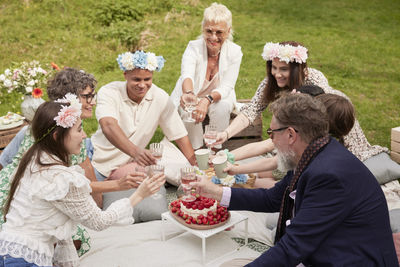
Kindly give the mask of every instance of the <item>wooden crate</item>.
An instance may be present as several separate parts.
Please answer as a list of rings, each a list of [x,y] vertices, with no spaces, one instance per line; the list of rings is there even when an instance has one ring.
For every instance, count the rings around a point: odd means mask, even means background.
[[[15,128],[10,129],[6,130],[0,130],[0,152],[7,146],[19,131],[22,128],[28,123],[24,122],[22,125]]]
[[[400,164],[400,153],[398,153],[393,151],[392,150],[390,154],[391,158],[391,159]]]
[[[393,128],[392,127],[391,134],[391,140],[397,142],[399,142],[400,144],[400,125],[399,127]]]

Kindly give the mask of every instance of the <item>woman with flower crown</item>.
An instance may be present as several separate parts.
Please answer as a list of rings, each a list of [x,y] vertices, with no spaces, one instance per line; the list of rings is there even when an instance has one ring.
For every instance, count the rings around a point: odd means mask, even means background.
[[[65,68],[57,73],[48,83],[47,94],[52,101],[63,97],[69,94],[69,97],[75,99],[82,104],[82,109],[81,118],[84,119],[92,117],[92,110],[96,102],[95,86],[97,82],[94,76],[81,70],[70,68]],[[136,177],[128,175],[119,180],[99,182],[96,179],[93,168],[89,159],[87,156],[85,144],[82,142],[80,155],[71,155],[71,165],[80,165],[85,171],[85,176],[91,180],[92,196],[98,205],[102,207],[102,193],[114,191],[125,190],[132,188],[135,184]],[[17,141],[18,145],[11,162],[0,171],[0,206],[3,207],[9,194],[11,180],[10,179],[18,166],[24,153],[34,144],[34,139],[29,128],[23,128],[19,134],[22,138],[19,140],[13,140],[12,142]],[[86,230],[82,227],[78,226],[77,231],[73,237],[76,243],[78,250],[78,255],[81,256],[90,250],[90,237]],[[0,225],[4,223],[2,209],[0,209]]]
[[[301,85],[316,85],[322,88],[324,92],[339,95],[349,99],[345,94],[330,87],[326,78],[321,72],[315,69],[307,67],[308,49],[297,42],[291,41],[277,43],[266,42],[262,55],[263,59],[266,60],[266,69],[267,75],[260,84],[250,104],[244,107],[241,112],[223,132],[219,132],[217,136],[217,144],[221,144],[230,138],[234,136],[253,122],[257,116],[263,112],[271,102],[279,98],[281,92],[290,92],[294,89],[298,89]],[[356,119],[353,127],[349,133],[343,138],[344,144],[348,150],[352,152],[359,160],[364,162],[371,171],[375,172],[370,168],[377,164],[385,164],[390,167],[390,158],[385,155],[388,149],[377,145],[370,145],[363,132],[357,119]],[[392,181],[387,182],[381,186],[388,201],[389,209],[398,208],[400,199],[400,185],[396,179]],[[386,157],[383,162],[379,161],[381,154]],[[372,160],[371,164],[366,160]],[[270,142],[270,139],[265,141]]]
[[[184,112],[183,108],[186,102],[191,99],[198,101],[193,116],[194,122],[186,122],[185,126],[194,149],[199,148],[203,146],[203,132],[202,123],[208,113],[210,120],[210,124],[216,125],[217,131],[221,131],[229,125],[230,114],[235,107],[236,100],[235,87],[239,72],[242,56],[241,47],[233,42],[232,15],[228,8],[221,4],[213,3],[211,6],[205,9],[202,23],[203,37],[193,41],[190,41],[182,57],[181,74],[171,95],[171,99],[177,107],[180,106],[179,111],[182,116],[189,115]]]
[[[136,191],[128,197],[115,202],[104,212],[99,209],[91,196],[90,181],[85,177],[83,169],[77,165],[70,165],[70,155],[80,153],[82,142],[86,136],[82,128],[81,115],[81,103],[68,98],[64,98],[53,102],[46,102],[39,107],[32,122],[32,132],[35,142],[24,155],[13,177],[9,196],[4,211],[6,221],[3,225],[0,234],[0,251],[2,266],[77,266],[79,261],[71,236],[78,222],[88,227],[99,231],[117,223],[122,224],[132,224],[132,210],[135,205],[148,196],[158,191],[165,181],[165,176],[161,173],[145,179]]]

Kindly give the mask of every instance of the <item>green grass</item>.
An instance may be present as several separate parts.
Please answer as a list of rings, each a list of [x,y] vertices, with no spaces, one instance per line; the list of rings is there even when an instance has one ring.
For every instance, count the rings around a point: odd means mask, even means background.
[[[260,55],[266,41],[296,40],[302,42],[310,51],[309,66],[321,70],[328,79],[331,86],[346,93],[355,105],[359,121],[370,143],[390,147],[390,129],[400,125],[400,63],[400,1],[379,0],[329,1],[307,0],[296,1],[286,0],[232,0],[222,2],[232,11],[235,42],[241,46],[244,54],[236,89],[238,98],[251,98],[265,74],[265,64]],[[144,14],[141,18],[133,19],[122,17],[122,21],[113,21],[111,26],[104,26],[99,21],[100,1],[88,0],[27,0],[23,1],[3,0],[0,4],[0,73],[12,63],[36,59],[44,63],[53,61],[62,66],[78,67],[94,74],[99,81],[98,88],[111,81],[124,79],[115,61],[118,54],[137,45],[137,40],[141,40],[139,47],[163,55],[167,61],[163,71],[154,75],[154,82],[170,94],[180,73],[181,56],[189,40],[195,39],[200,33],[200,25],[204,8],[214,2],[193,0],[109,1],[127,5]],[[20,101],[18,96],[13,95],[3,100],[0,106],[0,115],[9,110],[17,111]],[[93,118],[85,123],[86,132],[91,135],[98,126]],[[264,128],[268,128],[270,116],[268,112],[264,112]],[[156,140],[161,138],[161,133],[157,132]]]

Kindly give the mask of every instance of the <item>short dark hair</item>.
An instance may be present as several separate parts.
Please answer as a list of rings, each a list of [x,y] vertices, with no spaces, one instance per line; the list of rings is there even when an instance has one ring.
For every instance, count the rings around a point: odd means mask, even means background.
[[[74,94],[78,96],[80,93],[88,87],[92,88],[94,90],[97,83],[96,79],[92,74],[84,72],[85,71],[72,68],[66,68],[56,73],[52,79],[48,81],[47,88],[47,93],[50,99],[50,100],[54,100],[62,98],[68,93]]]
[[[324,90],[320,87],[316,85],[303,85],[297,89],[298,92],[310,95],[313,97],[323,94],[325,94]]]
[[[306,94],[293,94],[289,93],[282,96],[271,104],[270,109],[276,119],[281,125],[282,127],[286,126],[290,126],[296,129],[303,140],[308,143],[317,138],[328,135],[329,124],[328,123],[328,118],[325,106],[318,100]]]
[[[329,134],[336,138],[343,144],[344,142],[344,138],[350,131],[353,127],[355,122],[355,111],[353,106],[351,102],[344,97],[339,95],[333,94],[323,94],[316,97],[316,98],[323,103],[327,110],[328,117],[329,121]]]

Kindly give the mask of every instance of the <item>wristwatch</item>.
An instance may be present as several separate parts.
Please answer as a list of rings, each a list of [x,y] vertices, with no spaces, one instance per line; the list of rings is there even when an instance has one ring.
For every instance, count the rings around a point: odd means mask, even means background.
[[[205,98],[211,102],[209,103],[213,103],[214,99],[213,98],[211,95],[207,95]]]

